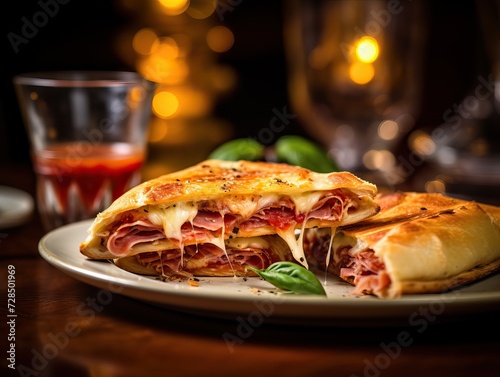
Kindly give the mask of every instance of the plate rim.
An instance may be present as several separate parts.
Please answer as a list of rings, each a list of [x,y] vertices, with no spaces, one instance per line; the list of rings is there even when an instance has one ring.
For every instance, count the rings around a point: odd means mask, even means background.
[[[67,233],[88,229],[93,219],[64,225],[49,232],[40,239],[38,246],[40,255],[50,264],[76,279],[104,290],[111,282],[121,287],[119,294],[152,304],[180,311],[223,317],[249,314],[250,309],[255,311],[255,301],[271,302],[278,301],[276,294],[270,296],[265,292],[260,295],[244,293],[222,297],[219,290],[210,292],[210,288],[200,289],[179,284],[169,285],[153,278],[132,273],[121,269],[108,261],[93,261],[74,250],[74,254],[50,250],[47,244]],[[448,314],[441,317],[445,318],[477,313],[482,309],[486,310],[491,306],[492,310],[500,310],[500,286],[498,291],[476,292],[461,292],[459,288],[445,293],[409,295],[396,299],[382,299],[371,296],[360,296],[336,298],[327,298],[315,296],[281,295],[277,313],[270,320],[274,322],[295,322],[302,323],[313,319],[318,320],[317,324],[358,324],[365,319],[365,325],[371,325],[375,322],[386,325],[386,320],[403,319],[408,320],[408,313],[412,313],[420,307],[441,304],[447,305]],[[208,306],[217,302],[224,305],[211,313],[207,312]],[[76,258],[86,265],[99,268],[85,268],[72,263],[72,258]],[[113,270],[113,276],[107,275],[101,270],[104,265],[104,271]],[[258,277],[246,279],[254,282],[261,281]],[[86,232],[82,237],[81,242],[86,236]]]
[[[11,203],[15,203],[8,209],[8,213],[0,212],[0,229],[12,228],[26,223],[31,217],[33,213],[35,205],[33,197],[25,191],[14,187],[4,185],[0,185],[0,197],[6,198]]]

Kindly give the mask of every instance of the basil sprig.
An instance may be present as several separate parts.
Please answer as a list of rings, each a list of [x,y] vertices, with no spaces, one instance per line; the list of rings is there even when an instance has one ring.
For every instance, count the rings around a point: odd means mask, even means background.
[[[249,138],[241,138],[229,141],[223,144],[210,153],[208,157],[210,159],[217,159],[233,161],[242,160],[257,161],[265,157],[265,146],[253,139]]]
[[[278,161],[282,161],[292,165],[300,166],[317,172],[324,173],[334,172],[339,170],[334,161],[329,156],[324,149],[317,144],[303,137],[292,135],[285,135],[278,139],[275,144],[275,151]]]
[[[316,276],[309,270],[293,262],[282,261],[271,264],[267,269],[263,270],[258,269],[248,266],[247,268],[256,273],[265,280],[278,288],[292,293],[301,294],[310,294],[327,296],[323,286]]]
[[[216,159],[234,161],[242,160],[255,161],[269,161],[286,163],[291,165],[300,166],[316,172],[327,173],[339,170],[336,164],[333,160],[327,153],[322,146],[306,138],[293,135],[284,135],[279,138],[274,145],[266,146],[254,139],[250,138],[240,138],[229,141],[221,145],[208,155],[208,159]]]

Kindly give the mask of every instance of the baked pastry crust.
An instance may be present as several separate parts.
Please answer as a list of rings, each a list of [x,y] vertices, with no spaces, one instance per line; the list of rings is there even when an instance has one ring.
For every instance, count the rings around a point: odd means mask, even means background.
[[[332,260],[328,267],[329,271],[339,276],[346,275],[340,270],[346,267],[346,259],[338,264],[333,261],[343,248],[350,248],[354,254],[369,250],[384,267],[383,272],[388,274],[390,284],[357,289],[358,293],[366,293],[392,298],[411,293],[427,293],[443,291],[478,280],[500,269],[500,208],[432,193],[398,192],[386,194],[379,194],[375,200],[382,208],[377,215],[358,223],[340,228],[333,241]],[[354,275],[342,277],[351,284],[361,285]],[[323,239],[330,237],[323,234]]]
[[[118,223],[129,221],[124,218],[129,214],[137,217],[139,212],[143,213],[158,209],[172,208],[181,204],[194,206],[200,209],[207,205],[214,206],[225,213],[235,214],[244,219],[250,218],[258,209],[255,204],[260,201],[268,202],[277,201],[285,196],[310,207],[309,198],[314,198],[315,193],[332,193],[349,199],[350,207],[341,210],[341,217],[335,220],[316,218],[306,218],[304,224],[296,223],[294,229],[304,228],[345,225],[359,221],[377,213],[379,207],[373,200],[377,192],[376,186],[357,177],[349,172],[317,173],[304,168],[280,163],[237,161],[207,160],[189,168],[147,181],[133,188],[112,203],[110,207],[98,214],[88,231],[88,237],[80,244],[80,251],[89,258],[98,259],[114,259],[118,256],[112,253],[106,245],[106,239],[116,228]],[[180,241],[169,237],[162,239],[135,245],[118,257],[124,257],[146,252],[169,250],[180,246]],[[237,237],[249,237],[276,234],[276,226],[269,223],[256,227],[240,228]],[[203,237],[182,241],[182,245],[206,242]],[[223,238],[228,239],[232,234],[226,233]]]

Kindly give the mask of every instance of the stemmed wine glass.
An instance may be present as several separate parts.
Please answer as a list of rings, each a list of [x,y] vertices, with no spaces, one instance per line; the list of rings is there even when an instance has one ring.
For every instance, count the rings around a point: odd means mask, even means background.
[[[472,84],[470,89],[459,102],[443,109],[442,122],[412,131],[408,138],[410,150],[425,162],[427,168],[416,176],[412,185],[422,191],[439,192],[466,199],[500,205],[498,193],[500,185],[500,0],[487,0],[476,2],[477,15],[483,38],[485,49],[479,49],[476,58],[481,62],[486,61],[485,67]]]
[[[397,149],[399,144],[412,128],[420,106],[423,48],[425,41],[425,11],[423,2],[390,2],[379,0],[314,0],[292,0],[285,3],[284,38],[288,69],[288,90],[292,110],[301,124],[311,137],[323,143],[341,170],[349,170],[366,177],[376,176],[378,181],[391,185],[397,183]]]

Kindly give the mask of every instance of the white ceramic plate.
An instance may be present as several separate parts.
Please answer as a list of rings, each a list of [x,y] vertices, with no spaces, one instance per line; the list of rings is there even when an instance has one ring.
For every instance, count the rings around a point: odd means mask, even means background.
[[[163,282],[153,277],[140,276],[120,269],[108,261],[93,261],[80,254],[78,246],[87,235],[86,231],[91,223],[91,219],[61,227],[48,233],[39,241],[39,251],[42,257],[51,264],[77,279],[94,286],[108,291],[179,311],[194,313],[205,316],[223,317],[236,320],[251,326],[256,326],[264,322],[273,322],[312,325],[353,325],[357,326],[398,325],[422,326],[425,322],[445,320],[492,310],[500,310],[500,273],[473,284],[451,292],[438,294],[412,295],[393,300],[384,300],[369,296],[355,296],[351,295],[352,287],[333,277],[323,280],[328,297],[279,294],[273,286],[258,278],[200,278],[199,287],[192,287],[186,282]]]
[[[28,221],[34,209],[34,202],[32,197],[27,193],[18,189],[6,186],[0,186],[0,229],[11,228],[21,225]]]

